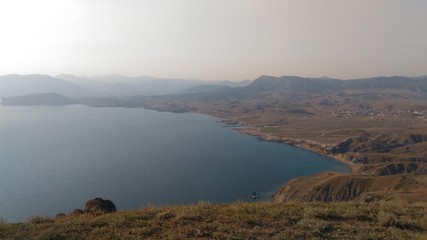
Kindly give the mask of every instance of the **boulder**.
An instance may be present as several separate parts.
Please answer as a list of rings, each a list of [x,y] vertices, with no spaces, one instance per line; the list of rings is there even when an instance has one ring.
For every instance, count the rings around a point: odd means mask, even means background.
[[[101,198],[96,198],[86,202],[86,204],[84,212],[98,212],[107,213],[114,212],[116,211],[116,207],[114,203],[110,200],[105,200]]]

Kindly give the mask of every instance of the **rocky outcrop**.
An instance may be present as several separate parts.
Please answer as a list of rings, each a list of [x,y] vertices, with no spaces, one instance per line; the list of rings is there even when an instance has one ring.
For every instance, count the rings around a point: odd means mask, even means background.
[[[295,179],[286,184],[279,192],[274,195],[274,202],[285,202],[296,201],[300,202],[323,201],[329,202],[334,201],[363,201],[386,200],[394,200],[398,199],[403,201],[410,202],[427,201],[427,195],[423,193],[427,192],[427,176],[423,175],[402,175],[376,176],[369,176],[350,174],[328,173],[323,173],[317,175]]]
[[[114,203],[110,200],[105,200],[101,198],[96,198],[86,202],[86,205],[84,211],[85,213],[94,212],[100,212],[105,213],[114,212],[116,211],[116,207]]]

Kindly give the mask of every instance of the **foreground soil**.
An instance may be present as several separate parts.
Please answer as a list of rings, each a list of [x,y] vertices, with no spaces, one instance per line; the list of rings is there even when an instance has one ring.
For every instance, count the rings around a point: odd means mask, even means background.
[[[245,203],[238,202],[232,204],[218,205],[202,202],[196,205],[186,206],[156,207],[149,207],[134,211],[125,211],[102,215],[90,214],[60,216],[55,218],[35,217],[30,218],[27,223],[12,224],[0,223],[0,239],[171,239],[427,239],[427,210],[426,205],[418,204],[409,204],[401,205],[390,202],[360,203],[352,202],[330,203],[292,203],[280,204],[267,202]]]

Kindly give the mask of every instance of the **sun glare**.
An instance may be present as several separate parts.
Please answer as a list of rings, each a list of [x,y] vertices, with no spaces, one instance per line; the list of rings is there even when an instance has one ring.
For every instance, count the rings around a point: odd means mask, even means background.
[[[48,61],[55,61],[55,54],[59,49],[63,49],[69,42],[79,38],[79,36],[70,36],[76,33],[68,30],[74,28],[75,18],[71,16],[76,14],[76,1],[56,1],[52,0],[32,1],[17,0],[13,1],[0,1],[0,27],[1,31],[0,48],[0,66],[7,68],[12,72],[22,69],[29,72],[37,70],[37,64]]]

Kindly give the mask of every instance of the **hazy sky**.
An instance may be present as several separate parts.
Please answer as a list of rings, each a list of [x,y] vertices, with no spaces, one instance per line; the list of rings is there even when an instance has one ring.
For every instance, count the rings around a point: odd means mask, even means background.
[[[427,75],[427,0],[421,0],[36,0],[0,0],[0,74],[17,73],[21,74],[42,73],[53,75],[64,73],[80,75],[122,74],[131,76],[146,75],[171,78],[226,79],[234,80],[253,79],[261,75],[293,75],[319,77],[324,76],[343,78],[352,78],[383,75],[403,75],[410,76]]]

